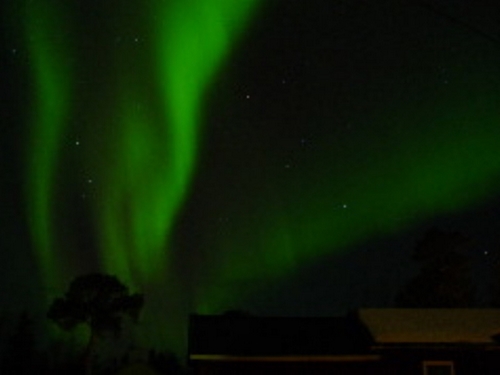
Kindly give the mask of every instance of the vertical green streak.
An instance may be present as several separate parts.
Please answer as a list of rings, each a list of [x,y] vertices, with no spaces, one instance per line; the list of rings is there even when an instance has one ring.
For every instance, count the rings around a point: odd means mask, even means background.
[[[100,224],[102,253],[101,258],[106,269],[110,272],[116,273],[129,282],[141,283],[154,280],[165,270],[165,249],[166,233],[172,222],[174,212],[171,206],[172,192],[169,183],[169,151],[164,145],[165,132],[159,130],[152,108],[137,106],[144,100],[131,88],[123,88],[121,93],[116,95],[120,98],[116,114],[118,128],[113,130],[113,135],[99,163],[103,171],[99,179],[99,200],[94,202],[97,207],[97,220]]]
[[[192,172],[196,149],[201,99],[210,80],[227,54],[232,43],[248,17],[252,8],[256,4],[256,0],[242,0],[237,2],[230,0],[192,0],[190,1],[175,1],[172,6],[159,10],[158,27],[158,71],[165,100],[166,117],[172,130],[172,139],[169,145],[172,147],[173,161],[172,171],[173,177],[171,184],[177,196],[181,195]]]
[[[198,138],[199,117],[201,108],[201,101],[210,80],[229,51],[231,45],[250,14],[252,7],[256,4],[255,0],[234,1],[230,0],[211,0],[183,1],[177,0],[170,6],[159,10],[157,34],[158,70],[161,88],[165,99],[165,116],[172,134],[169,144],[171,149],[172,167],[169,185],[177,202],[181,200],[193,169]]]
[[[68,60],[68,50],[65,42],[63,29],[59,23],[61,18],[58,13],[58,9],[36,1],[31,1],[26,4],[26,23],[25,27],[34,83],[33,111],[31,113],[31,129],[30,140],[28,148],[27,179],[28,210],[31,228],[41,269],[42,276],[48,288],[56,287],[62,262],[57,255],[54,248],[54,215],[52,211],[54,202],[54,193],[53,189],[57,181],[56,171],[60,149],[61,139],[67,120],[70,90],[70,74]]]
[[[156,13],[157,27],[156,31],[157,65],[160,87],[164,102],[164,112],[170,134],[170,138],[167,147],[171,150],[169,174],[165,182],[170,192],[169,217],[173,217],[186,195],[188,185],[193,172],[200,130],[200,118],[203,107],[203,97],[212,79],[223,62],[228,56],[231,48],[249,20],[257,5],[258,0],[175,0],[170,7],[160,7]],[[172,340],[186,344],[185,332],[180,327],[185,327],[187,314],[192,311],[186,300],[187,296],[177,291],[173,300],[177,304],[176,313],[172,315],[173,321],[179,322],[172,330]],[[177,290],[176,286],[170,286],[170,290]],[[172,230],[170,225],[166,230]]]
[[[144,286],[149,294],[145,314],[145,326],[150,326],[149,335],[154,341],[179,346],[185,339],[185,328],[188,305],[182,284],[177,284],[175,265],[170,263],[169,257],[172,247],[170,239],[177,215],[189,191],[189,186],[195,167],[203,107],[203,98],[211,81],[252,13],[256,0],[176,0],[172,1],[154,1],[145,6],[146,16],[129,21],[138,29],[151,28],[144,35],[144,49],[139,56],[132,48],[111,52],[111,59],[117,63],[119,73],[110,72],[118,86],[113,88],[115,101],[109,110],[112,119],[95,117],[91,121],[99,125],[101,145],[93,170],[100,170],[95,182],[97,197],[92,199],[100,233],[101,259],[105,271],[119,275],[127,284]],[[170,328],[158,330],[158,326]]]
[[[99,219],[103,225],[102,258],[106,269],[146,282],[160,279],[167,268],[166,250],[177,213],[186,196],[194,169],[200,129],[200,113],[202,109],[202,100],[207,87],[251,13],[255,0],[234,1],[230,0],[178,0],[169,2],[158,2],[150,8],[153,23],[151,36],[154,71],[152,78],[157,80],[159,101],[148,101],[141,94],[151,91],[150,82],[141,82],[142,69],[132,68],[120,77],[119,107],[117,113],[120,122],[113,153],[113,161],[107,162],[104,178],[106,182],[100,204]],[[136,110],[138,102],[146,105],[140,110]]]

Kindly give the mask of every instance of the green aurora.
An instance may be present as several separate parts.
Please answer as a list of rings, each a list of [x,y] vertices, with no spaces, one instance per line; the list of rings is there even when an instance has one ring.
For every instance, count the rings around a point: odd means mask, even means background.
[[[71,54],[69,41],[65,39],[67,35],[58,31],[67,29],[62,16],[64,9],[47,9],[42,2],[28,2],[25,17],[26,38],[32,64],[34,87],[33,92],[32,133],[28,148],[27,166],[28,178],[27,188],[28,214],[34,240],[36,244],[42,277],[47,286],[55,287],[60,274],[64,268],[64,258],[61,258],[56,250],[56,243],[53,237],[55,216],[53,211],[55,186],[57,186],[57,168],[62,139],[68,123],[71,99],[72,77],[70,58]]]
[[[351,105],[347,116],[333,103],[327,110],[319,105],[312,111],[308,106],[315,105],[304,96],[305,105],[299,107],[299,130],[289,132],[296,134],[310,134],[315,147],[308,151],[297,151],[298,156],[272,163],[272,151],[266,148],[260,150],[266,163],[257,162],[233,179],[240,187],[231,198],[237,205],[218,202],[222,208],[219,216],[233,218],[223,232],[210,227],[202,232],[210,233],[203,242],[208,248],[217,249],[217,255],[207,263],[214,265],[198,288],[198,308],[207,313],[245,304],[245,299],[254,299],[267,284],[293,279],[295,273],[321,261],[330,254],[338,254],[372,240],[402,233],[430,220],[466,211],[494,199],[500,186],[500,153],[498,148],[500,126],[498,86],[499,82],[498,47],[478,37],[465,38],[463,30],[444,29],[433,37],[457,43],[460,47],[446,49],[414,37],[402,52],[394,52],[399,46],[385,49],[383,42],[370,47],[378,52],[370,63],[363,60],[363,64],[379,66],[382,78],[370,88],[357,87],[344,93],[352,101],[359,99],[358,108],[363,109],[356,114],[356,105],[340,100]],[[321,70],[307,75],[311,82],[304,92],[322,89],[329,84],[334,88],[340,74],[327,75]],[[404,32],[389,25],[375,23],[374,34],[384,34],[384,40],[412,33],[421,37],[410,25]],[[437,85],[432,85],[434,72],[446,66],[451,80]],[[357,136],[351,136],[337,130],[346,118],[357,131]],[[426,78],[410,84],[394,83],[403,80],[412,71],[415,76]],[[356,66],[356,56],[353,52],[352,60],[351,65]],[[427,61],[424,56],[434,56]],[[360,69],[359,74],[369,74]],[[422,59],[413,59],[420,54]],[[281,146],[286,150],[286,141]],[[288,134],[282,130],[283,138]]]
[[[320,174],[315,170],[311,171],[312,160],[296,166],[301,179],[291,181],[285,178],[245,206],[237,208],[246,215],[237,217],[230,230],[231,236],[215,236],[210,247],[220,249],[217,265],[199,289],[200,309],[205,312],[222,311],[229,306],[244,304],[245,296],[258,292],[252,285],[253,280],[279,281],[333,251],[338,252],[374,238],[386,236],[406,230],[432,217],[459,212],[494,197],[498,190],[500,167],[500,155],[498,147],[500,117],[496,110],[495,100],[472,103],[457,99],[459,111],[432,119],[434,105],[446,107],[432,98],[423,114],[412,117],[403,110],[371,115],[373,122],[387,124],[388,128],[397,128],[395,121],[406,121],[415,130],[413,136],[392,136],[388,138],[380,134],[370,133],[364,146],[367,156],[360,159],[356,174],[345,169],[352,168],[361,145],[347,145],[339,160],[351,160],[349,167],[339,164],[330,165]],[[326,144],[323,150],[314,155],[314,161],[329,160],[330,147]],[[242,299],[235,303],[235,295]],[[257,289],[263,284],[254,283]]]
[[[132,27],[147,37],[140,55],[125,48],[102,52],[98,62],[92,59],[92,50],[73,51],[70,46],[79,45],[68,36],[82,31],[70,24],[75,11],[59,3],[49,5],[42,1],[26,2],[26,39],[29,45],[34,86],[34,104],[27,184],[28,208],[41,271],[49,299],[78,272],[78,260],[72,259],[67,243],[61,243],[61,221],[56,225],[56,212],[61,203],[55,201],[60,193],[59,186],[64,177],[58,175],[64,168],[64,159],[68,157],[61,146],[71,135],[70,123],[77,122],[82,130],[75,142],[83,156],[79,164],[84,171],[92,171],[87,180],[99,194],[86,196],[94,219],[100,264],[103,271],[115,274],[130,285],[148,289],[163,284],[169,277],[169,240],[175,219],[189,189],[189,183],[194,169],[201,123],[200,114],[204,92],[257,4],[255,0],[232,1],[224,0],[180,1],[156,1],[142,7],[141,15],[137,15],[132,7],[112,9],[109,4],[98,10],[96,18],[103,17],[111,28],[123,31],[126,36]],[[80,92],[77,81],[96,86],[91,96]],[[131,43],[137,43],[139,38],[129,35]],[[174,293],[181,293],[170,286]]]
[[[284,278],[326,254],[340,251],[373,238],[404,230],[428,218],[463,210],[492,196],[497,191],[500,168],[498,102],[495,87],[472,90],[485,100],[471,102],[468,94],[441,100],[439,91],[420,102],[421,112],[416,116],[408,101],[392,98],[390,111],[386,105],[365,115],[361,121],[386,125],[387,134],[371,129],[361,142],[346,142],[333,157],[329,138],[305,159],[293,166],[294,179],[289,172],[255,168],[241,190],[235,191],[230,203],[221,204],[216,214],[233,218],[227,231],[217,232],[207,224],[209,234],[200,234],[204,245],[202,265],[193,266],[193,275],[181,275],[172,254],[182,251],[182,244],[173,244],[174,230],[191,191],[193,178],[204,163],[198,159],[199,147],[203,142],[203,117],[211,84],[231,57],[231,51],[258,7],[257,0],[155,1],[132,10],[109,4],[97,13],[94,20],[107,19],[104,29],[93,31],[100,58],[96,59],[91,48],[73,41],[87,27],[71,21],[76,11],[59,3],[48,9],[41,0],[26,2],[25,29],[32,67],[33,103],[26,172],[28,212],[41,274],[50,300],[82,269],[73,251],[67,249],[76,242],[64,229],[63,217],[71,216],[70,197],[68,186],[91,186],[84,215],[91,223],[96,258],[101,270],[117,275],[128,284],[145,291],[147,298],[145,320],[150,322],[148,334],[163,345],[177,345],[184,342],[186,315],[191,312],[214,313],[239,305],[262,285],[254,280],[271,281]],[[112,50],[103,46],[110,29],[123,35]],[[412,135],[393,132],[402,123],[407,123]],[[152,322],[161,321],[169,331],[160,333]],[[456,92],[470,92],[471,88],[457,83]],[[70,150],[63,143],[80,143]],[[355,159],[361,148],[365,156]],[[349,162],[333,163],[332,158]],[[273,182],[262,185],[261,178]],[[135,41],[135,31],[142,37]]]

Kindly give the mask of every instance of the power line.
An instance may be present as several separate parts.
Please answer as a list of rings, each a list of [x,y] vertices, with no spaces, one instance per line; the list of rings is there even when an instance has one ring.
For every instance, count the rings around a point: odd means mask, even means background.
[[[415,1],[415,4],[437,15],[446,19],[452,23],[461,27],[486,39],[496,44],[496,45],[500,44],[500,39],[496,36],[484,31],[477,27],[459,19],[439,9],[433,5],[425,1]]]

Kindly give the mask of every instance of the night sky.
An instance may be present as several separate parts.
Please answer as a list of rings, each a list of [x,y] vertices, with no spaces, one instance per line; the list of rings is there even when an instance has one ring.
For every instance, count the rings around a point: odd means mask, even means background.
[[[53,297],[61,294],[76,275],[97,271],[115,274],[129,286],[147,294],[140,339],[179,350],[185,343],[186,318],[189,313],[220,313],[229,309],[243,309],[257,314],[331,316],[360,307],[391,307],[395,294],[416,268],[410,257],[416,243],[430,227],[459,232],[471,239],[470,250],[479,286],[488,284],[488,266],[500,251],[500,31],[497,12],[484,1],[381,1],[195,0],[113,1],[11,0],[2,5],[1,61],[0,214],[1,304],[8,310],[28,308],[42,312]]]

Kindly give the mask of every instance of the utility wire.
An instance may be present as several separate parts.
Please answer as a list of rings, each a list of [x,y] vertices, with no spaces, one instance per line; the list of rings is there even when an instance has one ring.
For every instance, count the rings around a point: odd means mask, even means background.
[[[486,39],[495,44],[498,45],[500,44],[500,38],[484,31],[477,27],[461,20],[439,9],[433,5],[425,1],[415,1],[416,5],[421,7],[436,15],[437,15],[446,19],[452,23],[461,27]]]

